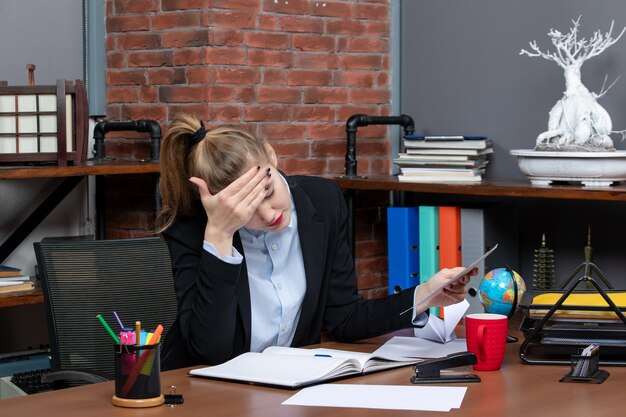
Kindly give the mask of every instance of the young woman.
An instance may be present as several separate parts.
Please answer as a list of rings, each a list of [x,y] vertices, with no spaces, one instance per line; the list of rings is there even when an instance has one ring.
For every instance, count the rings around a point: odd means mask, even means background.
[[[427,307],[453,304],[462,300],[469,277],[465,277],[410,314],[399,315],[463,269],[457,268],[442,270],[421,285],[383,299],[363,300],[358,296],[354,263],[348,243],[346,228],[347,213],[344,198],[338,186],[331,180],[307,176],[284,176],[277,168],[277,157],[272,147],[262,139],[240,128],[223,126],[207,131],[202,123],[194,117],[182,115],[172,121],[162,144],[160,190],[164,204],[159,217],[159,229],[169,246],[178,301],[178,316],[165,342],[162,358],[163,370],[199,364],[218,364],[247,351],[261,351],[269,345],[301,346],[319,342],[322,330],[326,329],[332,338],[342,341],[352,341],[407,327],[422,326],[428,321]]]

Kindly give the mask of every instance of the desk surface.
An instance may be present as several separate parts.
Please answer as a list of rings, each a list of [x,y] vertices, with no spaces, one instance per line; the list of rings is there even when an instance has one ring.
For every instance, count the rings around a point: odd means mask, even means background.
[[[173,408],[162,406],[140,410],[119,408],[110,404],[114,388],[113,382],[108,382],[24,397],[0,400],[0,416],[39,416],[56,415],[69,417],[78,416],[190,416],[209,415],[213,417],[230,416],[271,416],[275,417],[352,416],[417,416],[424,415],[460,417],[506,416],[510,417],[549,416],[611,416],[624,415],[621,400],[626,379],[626,367],[605,367],[611,374],[603,384],[579,383],[571,382],[563,383],[557,382],[568,370],[567,366],[526,365],[521,363],[518,354],[520,342],[507,345],[507,355],[501,371],[478,372],[483,382],[466,384],[468,389],[461,408],[452,410],[449,414],[428,412],[318,407],[285,406],[280,404],[297,391],[188,377],[186,373],[189,369],[162,372],[161,383],[165,394],[169,385],[176,385],[178,393],[184,394],[185,404]],[[334,383],[367,384],[410,385],[409,378],[412,374],[410,366],[368,375],[346,379]],[[382,337],[355,344],[325,343],[324,347],[366,351],[372,351],[386,339]],[[463,384],[445,384],[449,386]]]

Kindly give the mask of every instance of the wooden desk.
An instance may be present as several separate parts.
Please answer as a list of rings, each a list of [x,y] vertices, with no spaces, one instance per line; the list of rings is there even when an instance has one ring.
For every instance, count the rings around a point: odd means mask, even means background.
[[[342,417],[355,416],[436,416],[467,417],[501,416],[514,417],[545,416],[579,416],[583,417],[620,416],[623,412],[621,401],[626,374],[626,368],[620,367],[605,368],[612,374],[603,384],[577,383],[559,383],[559,379],[569,370],[566,366],[523,365],[518,357],[519,343],[507,345],[507,355],[501,371],[477,372],[483,380],[479,383],[463,384],[444,384],[468,386],[468,390],[461,408],[448,413],[318,407],[285,406],[280,404],[297,391],[188,377],[186,369],[162,372],[161,383],[165,394],[169,385],[176,385],[178,393],[184,394],[185,404],[173,408],[165,406],[140,410],[119,408],[111,405],[111,397],[114,391],[113,382],[109,382],[0,401],[0,416],[47,416],[54,415],[70,417],[77,416],[193,416],[208,415],[212,417],[231,416],[295,417],[332,416]],[[409,378],[413,373],[410,366],[369,375],[345,379],[335,383],[364,384],[411,385]],[[324,347],[366,351],[372,351],[386,339],[382,337],[356,344],[324,343]]]

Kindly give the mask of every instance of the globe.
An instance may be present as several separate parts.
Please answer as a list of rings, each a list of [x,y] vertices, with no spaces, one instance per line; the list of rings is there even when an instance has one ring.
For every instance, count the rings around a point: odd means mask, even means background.
[[[526,290],[526,286],[524,281],[518,273],[508,268],[497,268],[490,271],[484,276],[479,285],[478,290],[479,298],[487,313],[493,313],[497,314],[508,315],[514,311],[517,305],[513,305],[515,293],[514,280],[517,285],[517,300],[519,301]]]

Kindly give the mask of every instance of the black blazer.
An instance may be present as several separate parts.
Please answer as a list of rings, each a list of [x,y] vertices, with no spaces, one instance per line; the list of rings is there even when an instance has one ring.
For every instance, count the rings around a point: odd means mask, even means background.
[[[354,263],[347,239],[347,209],[341,190],[333,181],[316,177],[294,176],[287,177],[298,216],[298,231],[300,238],[307,285],[301,313],[292,344],[298,346],[319,343],[322,327],[326,328],[333,339],[341,341],[353,341],[411,326],[411,314],[399,314],[413,305],[413,288],[383,299],[363,300],[358,294]],[[170,369],[201,364],[218,364],[250,350],[251,334],[251,309],[246,262],[239,234],[235,234],[233,244],[244,257],[240,265],[228,264],[203,250],[203,238],[206,221],[204,210],[198,205],[198,216],[177,218],[174,224],[163,233],[171,255],[178,306],[178,317],[167,336],[162,357],[162,369]]]

